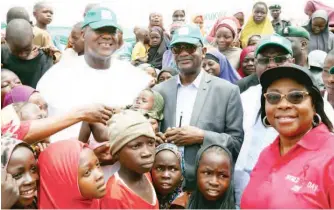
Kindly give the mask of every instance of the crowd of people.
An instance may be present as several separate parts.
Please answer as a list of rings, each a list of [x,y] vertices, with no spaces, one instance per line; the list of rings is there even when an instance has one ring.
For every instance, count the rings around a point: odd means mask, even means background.
[[[281,5],[268,5],[261,1],[254,3],[250,18],[238,11],[232,16],[217,19],[210,32],[204,30],[204,15],[195,15],[188,24],[186,10],[175,10],[172,16],[173,23],[168,30],[164,24],[162,15],[156,12],[148,15],[148,27],[134,27],[135,44],[123,41],[123,30],[113,10],[97,4],[87,4],[81,23],[74,23],[65,51],[60,51],[48,31],[48,26],[57,13],[48,2],[37,2],[33,9],[34,22],[24,7],[13,7],[8,10],[6,33],[2,34],[1,61],[1,209],[25,208],[164,209],[187,209],[334,208],[334,8],[315,0],[308,0],[304,11],[309,18],[304,26],[297,26],[281,17]]]

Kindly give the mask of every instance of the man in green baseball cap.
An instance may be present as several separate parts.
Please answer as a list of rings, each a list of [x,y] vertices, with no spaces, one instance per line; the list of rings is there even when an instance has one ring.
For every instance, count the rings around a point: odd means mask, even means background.
[[[201,145],[211,144],[215,142],[224,142],[228,145],[231,145],[230,149],[233,156],[236,160],[242,144],[243,135],[242,126],[242,108],[240,100],[240,95],[238,87],[227,81],[207,73],[201,65],[206,53],[206,49],[203,45],[203,38],[201,34],[200,29],[197,25],[185,25],[174,31],[171,43],[171,50],[174,56],[174,59],[180,73],[166,81],[155,86],[154,89],[162,95],[165,101],[164,118],[161,122],[160,132],[159,137],[167,142],[172,143],[178,146],[182,154],[182,161],[184,164],[184,191],[194,191],[196,186],[195,157]],[[212,119],[219,119],[219,120],[212,123]],[[208,121],[203,121],[200,119],[208,119]]]
[[[276,4],[269,7],[270,12],[273,19],[272,21],[272,25],[276,33],[282,29],[283,28],[292,24],[290,23],[292,22],[284,20],[280,18],[281,10],[281,6],[277,4]]]
[[[324,65],[322,74],[322,78],[325,86],[324,99],[325,100],[327,100],[332,106],[334,109],[334,50],[331,50],[327,55],[326,60],[325,58]]]
[[[295,63],[298,65],[303,66],[308,68],[307,57],[309,53],[309,49],[310,35],[308,31],[302,27],[296,26],[288,26],[279,31],[278,33],[288,39],[291,43],[292,44],[293,56],[295,59]]]
[[[263,72],[268,69],[287,64],[288,63],[294,63],[293,54],[291,45],[290,41],[279,35],[275,34],[270,36],[262,38],[258,44],[255,53],[255,66],[256,72],[238,81],[237,84],[239,87],[241,93],[247,90],[249,87],[254,86],[259,84],[259,79]]]
[[[92,61],[92,65],[100,64],[103,65],[97,68],[108,68],[111,62],[94,62],[93,59],[109,60],[111,59],[111,55],[118,49],[117,30],[121,30],[120,26],[118,25],[116,16],[114,12],[107,8],[103,7],[94,7],[87,12],[82,26],[83,30],[83,34],[85,42],[85,56],[86,60],[89,64],[89,66]]]

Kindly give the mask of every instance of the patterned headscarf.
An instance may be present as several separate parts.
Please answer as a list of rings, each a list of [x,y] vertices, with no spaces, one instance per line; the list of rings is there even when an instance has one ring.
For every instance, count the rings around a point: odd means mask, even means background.
[[[158,193],[157,194],[158,199],[159,201],[159,205],[160,209],[169,209],[172,203],[182,192],[182,183],[180,183],[180,185],[172,192],[167,195],[163,196]],[[160,152],[164,150],[167,150],[173,152],[176,156],[180,162],[182,173],[183,174],[184,170],[183,172],[182,158],[181,154],[178,149],[178,148],[175,144],[167,143],[163,143],[156,147],[156,155]]]
[[[9,135],[5,135],[1,136],[1,167],[7,171],[7,167],[11,157],[15,149],[18,145],[26,146],[28,148],[33,152],[32,148],[26,143],[25,142],[11,137],[9,133]]]

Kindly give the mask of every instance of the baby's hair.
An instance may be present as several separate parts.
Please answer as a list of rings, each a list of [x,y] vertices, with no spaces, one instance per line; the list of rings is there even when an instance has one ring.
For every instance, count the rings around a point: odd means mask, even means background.
[[[247,45],[249,45],[251,40],[255,37],[259,37],[261,39],[262,38],[261,35],[257,34],[253,34],[255,35],[251,35],[248,39],[248,41]]]

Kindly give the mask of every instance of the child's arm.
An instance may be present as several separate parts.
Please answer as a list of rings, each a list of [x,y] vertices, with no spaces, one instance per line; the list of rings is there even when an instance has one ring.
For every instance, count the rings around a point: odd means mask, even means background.
[[[84,142],[82,143],[87,143],[89,139],[91,133],[91,129],[89,123],[85,122],[82,122],[82,124],[79,135],[79,141]]]

